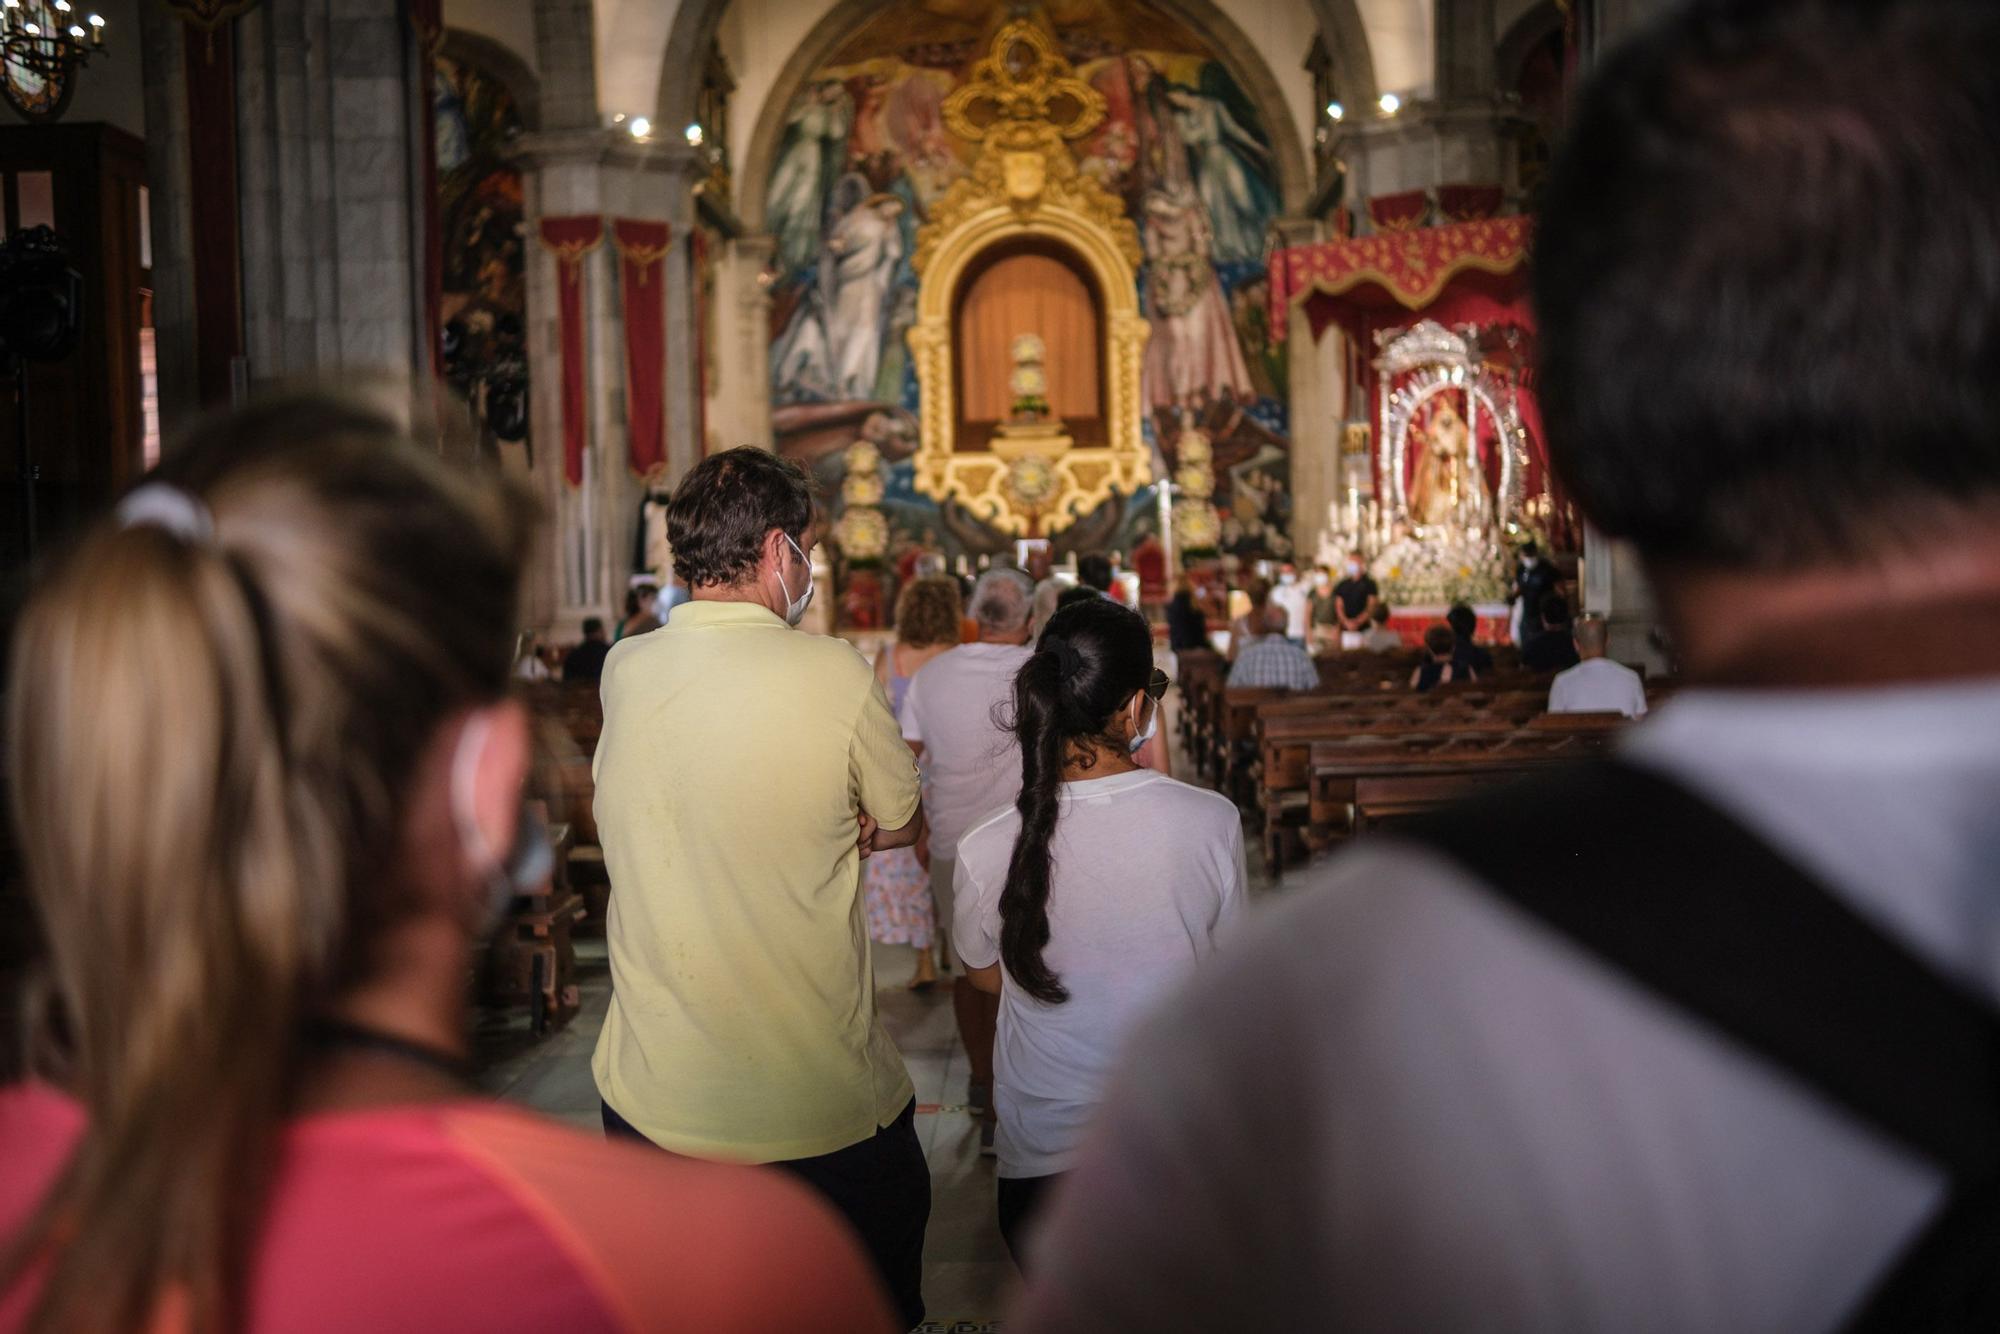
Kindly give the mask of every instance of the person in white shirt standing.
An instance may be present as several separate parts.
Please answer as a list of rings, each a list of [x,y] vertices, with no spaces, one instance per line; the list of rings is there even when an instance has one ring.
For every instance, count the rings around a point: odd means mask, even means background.
[[[1287,621],[1285,632],[1287,638],[1302,648],[1306,646],[1309,626],[1311,592],[1307,586],[1299,581],[1295,569],[1286,565],[1281,571],[1277,585],[1270,594],[1270,603],[1285,610]]]
[[[1631,719],[1646,715],[1647,705],[1643,680],[1637,672],[1607,657],[1608,628],[1601,616],[1587,615],[1574,622],[1573,637],[1581,662],[1557,675],[1552,682],[1549,700],[1550,713],[1618,712]]]
[[[953,962],[953,869],[959,838],[976,820],[1013,802],[1021,775],[1013,736],[1002,726],[1016,675],[1027,659],[1032,589],[1019,571],[998,568],[979,577],[967,611],[979,628],[979,639],[937,657],[919,669],[911,679],[900,713],[902,734],[918,756],[928,782],[926,804],[930,816],[928,854],[932,892],[947,964]],[[969,1104],[980,1112],[982,1149],[992,1145],[991,1091],[993,1038],[998,1006],[992,997],[969,986],[961,974],[953,986],[954,1012],[970,1068]]]
[[[1019,748],[1021,788],[1017,803],[974,824],[957,845],[955,939],[973,985],[1000,997],[994,1093],[998,1116],[999,1225],[1019,1263],[1023,1233],[1038,1199],[1068,1166],[1106,1085],[1122,1038],[1150,1005],[1212,951],[1245,902],[1244,850],[1239,815],[1229,800],[1140,767],[1133,757],[1156,730],[1168,677],[1154,669],[1150,631],[1141,615],[1108,601],[1095,599],[1060,609],[1015,681],[1013,723]]]

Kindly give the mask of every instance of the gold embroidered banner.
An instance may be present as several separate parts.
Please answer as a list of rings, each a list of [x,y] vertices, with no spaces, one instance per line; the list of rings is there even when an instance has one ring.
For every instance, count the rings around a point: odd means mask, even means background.
[[[1418,310],[1436,300],[1460,273],[1511,274],[1528,260],[1534,222],[1525,215],[1477,220],[1354,239],[1283,248],[1273,252],[1268,265],[1272,334],[1279,339],[1286,337],[1293,306],[1315,293],[1337,297],[1373,283],[1405,309]]]

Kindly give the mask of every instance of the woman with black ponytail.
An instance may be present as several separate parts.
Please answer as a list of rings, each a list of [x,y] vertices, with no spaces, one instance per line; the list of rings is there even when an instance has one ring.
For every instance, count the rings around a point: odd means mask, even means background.
[[[1066,1168],[1099,1098],[1121,1040],[1154,999],[1214,948],[1217,937],[1244,905],[1242,828],[1235,807],[1221,796],[1140,767],[1132,757],[1155,732],[1167,678],[1154,668],[1151,632],[1141,615],[1103,598],[1061,607],[1015,679],[1012,726],[1021,754],[1022,780],[1018,802],[974,824],[957,845],[954,939],[974,985],[1001,995],[995,1058],[1000,1227],[1019,1262],[1021,1230],[1040,1193]]]

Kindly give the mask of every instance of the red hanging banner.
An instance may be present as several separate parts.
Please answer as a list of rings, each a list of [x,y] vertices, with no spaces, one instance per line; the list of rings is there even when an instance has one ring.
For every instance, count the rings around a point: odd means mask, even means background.
[[[544,218],[540,225],[541,242],[554,256],[557,264],[558,318],[562,373],[561,408],[565,478],[571,486],[580,486],[583,478],[583,457],[588,438],[588,399],[583,258],[602,242],[603,220],[595,216]]]
[[[628,436],[630,465],[640,478],[664,461],[665,258],[670,252],[670,229],[667,223],[615,218],[612,225],[614,243],[619,253],[625,332]]]

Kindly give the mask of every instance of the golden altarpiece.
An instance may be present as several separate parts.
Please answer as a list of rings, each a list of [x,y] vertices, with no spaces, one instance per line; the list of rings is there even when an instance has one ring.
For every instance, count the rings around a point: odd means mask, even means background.
[[[1075,74],[1044,25],[1021,18],[1001,26],[968,80],[943,102],[948,129],[980,147],[972,170],[942,195],[916,237],[917,317],[908,334],[919,385],[920,446],[915,458],[915,488],[940,501],[954,500],[980,521],[1015,536],[1054,534],[1117,494],[1130,494],[1153,481],[1150,452],[1142,434],[1141,368],[1149,326],[1139,313],[1135,273],[1143,257],[1137,232],[1120,200],[1079,169],[1071,146],[1105,120],[1104,97]],[[1075,292],[1085,314],[1082,330],[1008,326],[999,338],[978,338],[967,309],[1003,259],[1037,264]],[[1079,408],[1066,423],[1060,396]]]

